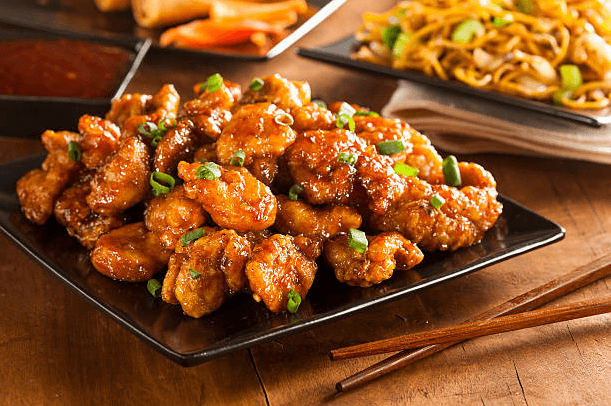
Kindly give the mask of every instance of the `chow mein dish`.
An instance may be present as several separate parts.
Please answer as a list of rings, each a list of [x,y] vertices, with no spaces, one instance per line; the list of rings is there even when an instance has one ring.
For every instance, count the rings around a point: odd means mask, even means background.
[[[455,250],[478,243],[502,212],[493,176],[478,164],[458,161],[452,155],[443,160],[427,138],[400,120],[384,118],[363,108],[343,102],[326,105],[312,102],[309,83],[289,80],[277,75],[254,79],[246,90],[216,74],[195,87],[195,97],[183,103],[172,85],[164,85],[156,95],[126,94],[115,100],[104,118],[83,114],[78,123],[78,132],[46,130],[41,137],[48,154],[41,167],[31,170],[18,181],[16,190],[24,215],[35,224],[57,221],[88,250],[94,270],[119,281],[146,283],[150,293],[173,305],[180,305],[185,314],[196,318],[213,312],[234,294],[248,294],[274,312],[295,312],[311,286],[321,264],[324,272],[333,272],[340,282],[364,288],[390,279],[395,271],[410,269],[424,260],[423,251]]]
[[[364,23],[356,34],[361,46],[353,53],[353,58],[404,70],[413,70],[444,80],[457,80],[473,87],[547,102],[574,109],[602,109],[611,104],[611,0],[415,0],[402,2],[389,11],[381,14],[366,13],[363,17]]]

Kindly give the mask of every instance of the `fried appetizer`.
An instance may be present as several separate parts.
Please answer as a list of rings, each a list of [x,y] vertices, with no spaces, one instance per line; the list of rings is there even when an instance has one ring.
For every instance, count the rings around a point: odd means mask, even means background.
[[[246,91],[240,101],[241,105],[253,104],[266,102],[274,104],[280,108],[290,113],[295,109],[301,107],[311,101],[311,89],[309,83],[302,81],[291,81],[284,78],[278,74],[273,74],[260,79],[262,85],[259,89],[252,86]]]
[[[121,137],[121,132],[119,127],[111,121],[94,116],[88,115],[84,115],[79,118],[78,127],[80,137],[78,142],[81,152],[81,161],[86,168],[91,169],[101,166],[105,161],[119,146]]]
[[[313,283],[317,268],[316,262],[308,257],[299,247],[293,237],[280,234],[276,234],[262,242],[254,248],[251,256],[246,265],[246,273],[255,301],[263,301],[267,308],[273,312],[277,313],[287,309],[288,295],[291,290],[296,291],[303,299]]]
[[[388,232],[373,236],[367,236],[368,246],[364,252],[358,252],[349,245],[348,236],[344,234],[328,241],[324,248],[325,257],[333,268],[337,279],[341,282],[354,286],[367,287],[383,282],[391,277],[395,269],[406,270],[412,268],[422,261],[424,257],[419,248],[397,232]]]
[[[147,230],[143,222],[137,222],[114,229],[100,237],[97,241],[94,248],[91,252],[91,262],[97,271],[111,278],[131,282],[140,282],[149,280],[157,273],[163,270],[168,262],[172,251],[167,249],[156,234]]]

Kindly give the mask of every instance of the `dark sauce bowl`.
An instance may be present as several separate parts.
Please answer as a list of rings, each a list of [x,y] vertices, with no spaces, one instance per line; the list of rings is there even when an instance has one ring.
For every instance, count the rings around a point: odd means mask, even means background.
[[[29,83],[23,83],[23,78],[28,75],[15,74],[20,82],[8,92],[9,86],[0,86],[0,137],[21,137],[37,139],[44,130],[76,130],[79,117],[84,114],[104,116],[110,107],[112,99],[122,95],[150,47],[150,40],[110,39],[74,34],[62,34],[13,27],[0,30],[0,46],[31,43],[32,50],[21,49],[15,52],[22,55],[13,60],[17,63],[27,58],[30,63],[24,64],[24,69],[31,68],[32,82],[39,81],[44,71],[46,75],[58,74],[58,78],[49,78],[49,84],[58,79],[57,93],[53,93],[53,85],[41,90],[40,94],[36,95]],[[67,93],[66,88],[61,86],[62,75],[73,74],[66,71],[71,63],[76,70],[81,69],[84,77],[76,72],[79,89]],[[105,67],[101,62],[103,49],[122,56],[121,63],[111,63]],[[106,77],[107,88],[100,92],[83,96],[88,85],[97,85],[102,74]],[[67,56],[52,54],[45,61],[44,52],[57,52],[62,50],[58,43],[64,47]],[[82,52],[87,61],[76,60],[74,52]],[[56,65],[48,67],[46,61]],[[97,57],[100,63],[93,62]]]

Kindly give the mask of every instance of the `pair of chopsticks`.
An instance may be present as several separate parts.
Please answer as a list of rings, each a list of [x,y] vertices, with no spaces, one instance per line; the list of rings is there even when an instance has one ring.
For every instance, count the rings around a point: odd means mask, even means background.
[[[332,361],[397,351],[398,353],[375,364],[351,376],[336,384],[336,391],[343,392],[387,374],[413,362],[439,352],[465,340],[481,336],[527,328],[535,326],[611,312],[611,297],[573,303],[568,305],[556,306],[538,310],[532,310],[553,300],[611,274],[611,255],[607,255],[558,278],[486,311],[459,325],[420,333],[406,335],[333,350],[330,354]]]

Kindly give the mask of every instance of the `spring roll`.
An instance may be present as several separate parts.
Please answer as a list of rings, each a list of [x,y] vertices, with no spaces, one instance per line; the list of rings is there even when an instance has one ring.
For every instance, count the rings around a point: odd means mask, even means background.
[[[105,12],[109,12],[124,11],[129,9],[131,5],[131,0],[94,0],[94,2],[99,11]]]
[[[132,9],[135,21],[141,26],[147,28],[158,28],[184,22],[192,19],[206,17],[208,13],[213,0],[131,0]]]

